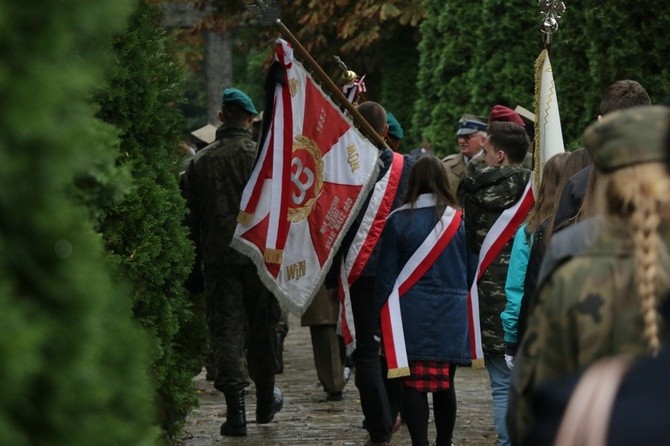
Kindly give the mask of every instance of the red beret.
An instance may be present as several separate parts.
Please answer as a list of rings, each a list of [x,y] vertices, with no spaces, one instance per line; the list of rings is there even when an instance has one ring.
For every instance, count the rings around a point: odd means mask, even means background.
[[[517,112],[505,106],[501,105],[495,105],[491,110],[489,120],[489,122],[500,121],[512,122],[520,125],[525,128],[525,123]]]

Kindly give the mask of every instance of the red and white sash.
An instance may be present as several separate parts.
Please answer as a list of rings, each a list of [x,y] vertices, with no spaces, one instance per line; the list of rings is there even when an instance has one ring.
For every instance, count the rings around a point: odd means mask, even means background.
[[[512,238],[534,204],[534,197],[532,188],[533,177],[532,174],[520,199],[514,205],[503,212],[490,229],[485,237],[480,250],[475,278],[468,294],[468,311],[469,325],[471,329],[470,338],[470,348],[473,360],[483,359],[483,352],[481,341],[481,330],[479,316],[479,306],[478,283],[492,262],[508,242]]]
[[[391,165],[385,174],[375,185],[365,213],[347,253],[343,255],[339,278],[339,292],[340,306],[339,331],[343,338],[348,352],[352,352],[355,347],[355,329],[351,307],[350,287],[359,277],[380,237],[397,192],[402,174],[404,163],[404,155],[394,152]]]
[[[394,378],[408,376],[410,372],[407,355],[400,306],[400,299],[428,270],[434,263],[450,242],[460,227],[462,219],[462,211],[447,207],[441,218],[422,243],[405,264],[397,277],[393,288],[380,312],[383,344],[388,366],[388,378]],[[417,199],[414,208],[422,208],[435,206],[434,194],[423,194]],[[410,209],[409,204],[398,209]]]

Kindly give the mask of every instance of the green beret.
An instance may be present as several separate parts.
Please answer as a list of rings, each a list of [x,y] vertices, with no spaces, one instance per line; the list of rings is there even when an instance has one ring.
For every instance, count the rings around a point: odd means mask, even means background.
[[[391,112],[387,112],[387,123],[389,127],[388,131],[388,135],[392,138],[400,140],[404,137],[404,132],[402,127],[399,122]]]
[[[637,106],[608,114],[601,121],[591,124],[584,133],[584,143],[597,168],[605,172],[609,172],[625,167],[637,164],[666,160],[666,141],[670,119],[670,108],[662,106]]]
[[[226,104],[234,104],[239,106],[247,112],[252,115],[257,115],[258,113],[250,97],[239,89],[233,88],[231,87],[224,90],[222,98],[222,106]]]

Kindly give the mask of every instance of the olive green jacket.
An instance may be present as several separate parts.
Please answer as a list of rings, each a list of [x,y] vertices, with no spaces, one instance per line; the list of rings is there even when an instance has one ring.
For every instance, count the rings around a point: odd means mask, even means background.
[[[635,283],[635,266],[633,238],[626,221],[613,217],[603,218],[595,242],[581,255],[559,265],[541,286],[537,305],[529,320],[527,332],[518,351],[512,378],[510,420],[512,437],[519,440],[525,437],[533,420],[533,396],[538,384],[567,378],[572,374],[585,368],[600,358],[621,353],[644,354],[648,349],[643,335],[644,325],[641,309],[641,303]],[[660,242],[658,290],[660,295],[670,287],[670,258],[665,244]]]

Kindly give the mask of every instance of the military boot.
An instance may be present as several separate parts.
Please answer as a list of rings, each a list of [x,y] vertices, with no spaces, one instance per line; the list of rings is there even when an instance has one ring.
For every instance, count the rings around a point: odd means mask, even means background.
[[[257,423],[262,424],[270,423],[273,419],[275,414],[281,410],[283,406],[283,397],[280,389],[274,387],[274,383],[269,385],[257,385],[256,393],[257,401],[256,415]]]
[[[221,425],[220,432],[223,436],[247,436],[244,390],[234,392],[228,392],[224,393],[227,407],[227,417],[225,422]]]

